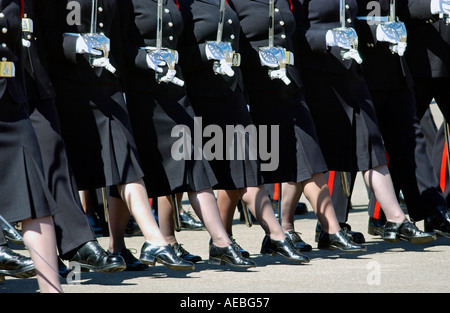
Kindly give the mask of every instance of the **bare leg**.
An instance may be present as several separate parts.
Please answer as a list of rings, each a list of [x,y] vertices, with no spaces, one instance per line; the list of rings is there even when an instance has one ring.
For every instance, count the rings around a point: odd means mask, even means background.
[[[140,180],[119,186],[120,193],[124,203],[120,203],[121,199],[116,199],[110,201],[109,210],[109,223],[111,224],[110,229],[112,229],[110,243],[111,252],[117,252],[116,247],[120,246],[123,239],[124,225],[126,226],[130,212],[124,212],[129,210],[135,219],[143,234],[145,241],[157,246],[166,246],[168,244],[160,230],[152,212],[144,182],[140,178]]]
[[[301,183],[304,187],[304,193],[311,205],[320,223],[323,230],[330,234],[338,233],[341,229],[335,213],[329,189],[323,174],[314,174],[312,178]]]
[[[228,234],[232,237],[232,227],[235,210],[237,204],[239,200],[239,194],[238,190],[219,190],[217,194],[217,203],[222,221]]]
[[[109,250],[112,253],[117,253],[121,251],[126,247],[124,238],[125,234],[126,227],[130,216],[130,212],[125,202],[121,199],[114,197],[109,197],[109,231],[110,233]]]
[[[56,249],[56,240],[54,226],[52,218],[49,216],[47,217],[23,220],[23,237],[26,243],[30,245],[29,251],[35,267],[38,282],[41,293],[61,293],[62,289],[60,283],[58,272],[58,265]]]
[[[397,200],[389,171],[387,166],[381,166],[364,172],[364,178],[367,185],[371,190],[374,193],[375,197],[380,204],[385,214],[388,221],[398,223],[403,222],[407,219],[400,206]]]
[[[192,192],[188,193],[190,202],[193,208],[197,215],[203,223],[208,231],[212,239],[214,245],[218,247],[225,247],[231,245],[231,240],[230,240],[222,222],[221,218],[214,193],[211,189],[206,189],[196,192]]]
[[[176,239],[174,231],[175,225],[173,215],[173,210],[171,200],[171,196],[164,196],[158,198],[158,212],[159,224],[161,231],[165,238],[168,243],[172,245],[176,243]],[[177,199],[178,202],[178,196]]]
[[[271,239],[276,240],[284,240],[286,237],[281,226],[278,221],[274,214],[272,205],[267,193],[261,185],[257,187],[249,187],[241,189],[239,191],[241,197],[247,205],[252,214],[254,215],[266,233]]]

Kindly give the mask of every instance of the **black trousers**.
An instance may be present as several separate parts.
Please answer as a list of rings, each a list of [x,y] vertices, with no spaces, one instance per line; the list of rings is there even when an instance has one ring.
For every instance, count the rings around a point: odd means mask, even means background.
[[[45,100],[37,102],[30,102],[30,117],[37,136],[42,156],[45,176],[50,190],[60,210],[53,216],[55,227],[57,243],[57,247],[60,255],[63,259],[70,259],[73,251],[88,241],[95,240],[95,236],[91,228],[88,220],[83,210],[81,202],[79,198],[78,189],[67,158],[65,147],[62,137],[56,108],[53,100]]]

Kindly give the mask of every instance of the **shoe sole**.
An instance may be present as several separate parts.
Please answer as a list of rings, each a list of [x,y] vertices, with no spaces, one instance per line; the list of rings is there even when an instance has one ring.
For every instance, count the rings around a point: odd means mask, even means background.
[[[330,245],[329,248],[329,250],[339,250],[345,253],[358,253],[367,251],[367,249],[366,247],[361,249],[355,249],[349,250],[345,250],[339,247],[334,245]]]
[[[11,276],[17,278],[22,278],[20,279],[29,278],[35,276],[36,274],[35,270],[34,265],[30,265],[26,267],[27,268],[16,270],[0,270],[0,276],[3,277],[3,281],[4,280],[4,276]]]
[[[443,237],[450,238],[450,233],[445,232],[438,230],[433,230],[434,233],[439,237]]]
[[[227,264],[228,264],[233,267],[242,268],[249,268],[256,267],[256,264],[246,265],[240,265],[234,264],[226,260],[218,258],[213,257],[209,257],[208,263],[214,265],[219,265],[224,266]]]
[[[436,240],[436,236],[423,237],[419,238],[409,238],[399,235],[401,236],[397,236],[394,238],[383,238],[384,241],[392,243],[397,243],[401,240],[409,242],[415,244],[425,244],[433,241]]]
[[[270,255],[273,257],[277,257],[275,256],[279,255],[285,259],[289,261],[301,264],[309,263],[310,262],[309,258],[308,258],[301,260],[300,260],[289,258],[280,253],[276,251],[270,250],[266,251],[261,251],[261,254],[266,255]]]
[[[97,267],[86,264],[80,264],[81,270],[81,272],[87,272],[91,271],[99,273],[113,273],[123,271],[127,269],[126,264],[120,263],[118,264],[111,264],[107,266],[101,267]]]
[[[184,266],[179,266],[175,265],[165,262],[157,257],[145,255],[141,255],[139,259],[139,261],[147,265],[155,266],[156,262],[157,262],[165,266],[170,269],[180,271],[194,270],[195,269],[195,265]]]

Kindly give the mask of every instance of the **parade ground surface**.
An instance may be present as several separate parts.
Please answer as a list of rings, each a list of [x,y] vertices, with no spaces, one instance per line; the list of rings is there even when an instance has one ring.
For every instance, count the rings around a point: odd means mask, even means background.
[[[366,238],[367,252],[355,254],[346,254],[338,251],[318,250],[314,238],[317,219],[305,198],[301,198],[308,206],[308,213],[296,216],[295,226],[304,240],[313,246],[313,251],[304,253],[311,258],[310,264],[300,265],[292,264],[279,257],[260,255],[260,248],[264,233],[258,223],[249,228],[244,223],[239,221],[239,214],[235,214],[234,237],[241,246],[250,252],[251,259],[256,262],[257,267],[246,270],[235,269],[229,266],[208,265],[208,243],[210,238],[207,231],[190,231],[186,230],[176,233],[178,241],[190,252],[201,256],[203,260],[196,264],[195,270],[183,272],[173,271],[159,264],[144,271],[136,272],[125,271],[112,274],[91,273],[81,273],[77,281],[68,283],[65,279],[61,280],[64,293],[171,293],[175,294],[194,293],[199,297],[204,293],[224,294],[243,293],[255,294],[262,293],[399,293],[439,293],[448,292],[450,277],[450,239],[442,237],[433,242],[423,245],[416,245],[402,241],[397,244],[384,242],[381,238],[367,234],[368,219],[367,208],[368,201],[366,188],[359,173],[352,199],[353,208],[350,212],[348,222],[354,230],[362,232]],[[0,293],[39,293],[36,278],[20,279],[6,277],[5,281],[0,283]],[[138,257],[144,240],[142,236],[126,237],[126,244]],[[98,237],[99,243],[107,250],[109,237]],[[423,222],[418,222],[417,226],[423,230]],[[192,210],[189,205],[185,204],[185,210]],[[28,254],[23,248],[17,252]],[[303,302],[298,298],[297,304]]]

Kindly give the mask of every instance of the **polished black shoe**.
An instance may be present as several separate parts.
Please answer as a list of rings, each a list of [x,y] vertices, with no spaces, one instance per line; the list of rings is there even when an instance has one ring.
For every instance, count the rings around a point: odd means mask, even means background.
[[[225,265],[227,263],[234,267],[243,268],[249,268],[257,266],[254,262],[242,256],[234,244],[231,244],[226,247],[218,247],[212,244],[209,249],[209,264],[221,265]]]
[[[300,252],[308,252],[312,250],[312,246],[304,242],[300,236],[300,233],[299,233],[292,230],[286,233],[285,233],[287,237],[291,242],[296,250]]]
[[[24,256],[15,252],[5,245],[1,245],[0,248],[0,281],[4,281],[4,276],[10,276],[18,278],[27,278],[32,277],[36,275],[34,265],[32,259]]]
[[[112,273],[122,271],[126,269],[126,264],[124,260],[121,256],[113,255],[108,254],[98,243],[98,242],[94,240],[86,243],[77,251],[70,261],[79,263],[82,271],[91,271],[103,273]]]
[[[134,256],[130,250],[126,248],[125,248],[120,251],[116,253],[107,252],[111,255],[114,255],[119,256],[123,258],[126,264],[126,268],[125,271],[142,271],[148,268],[148,265],[145,264],[141,262],[135,257]]]
[[[190,213],[186,212],[183,211],[180,215],[181,226],[185,229],[196,230],[200,230],[205,229],[205,228],[202,222],[195,219],[194,218]]]
[[[416,244],[422,244],[430,242],[436,240],[436,235],[433,233],[424,232],[418,229],[415,225],[408,221],[400,223],[391,222],[387,221],[384,227],[383,240],[390,242],[397,243],[401,239]]]
[[[350,225],[346,223],[339,223],[340,227],[348,238],[349,239],[355,243],[360,244],[365,243],[365,239],[364,235],[360,232],[354,231],[352,230]]]
[[[309,258],[305,256],[300,254],[294,247],[288,238],[286,238],[283,240],[274,240],[270,238],[270,237],[266,235],[263,240],[261,250],[261,254],[276,256],[277,254],[280,255],[286,259],[298,263],[309,263]]]
[[[194,255],[190,253],[182,247],[182,245],[177,242],[172,246],[172,247],[177,256],[183,259],[184,260],[194,263],[196,263],[202,260],[202,259],[200,256],[196,255]]]
[[[338,249],[344,252],[351,253],[365,252],[368,249],[363,245],[357,244],[350,240],[343,230],[341,230],[338,232],[333,234],[329,234],[329,249],[331,250]]]
[[[24,245],[23,239],[19,237],[16,232],[14,232],[11,228],[4,224],[2,224],[1,227],[1,231],[2,231],[5,238],[10,242],[16,244]]]
[[[184,260],[177,256],[171,245],[161,246],[154,245],[146,241],[141,248],[141,254],[139,260],[143,263],[149,265],[154,265],[157,261],[170,269],[183,271],[186,270],[194,270],[195,266],[194,263]]]
[[[425,218],[424,225],[424,230],[427,232],[434,232],[436,235],[445,237],[450,238],[450,222],[440,213],[442,212],[437,212],[437,213],[429,217]]]
[[[384,226],[386,222],[386,220],[384,219],[376,219],[372,217],[369,217],[368,226],[368,232],[370,235],[374,235],[383,236],[384,230]]]
[[[236,241],[233,237],[229,235],[229,237],[232,242],[232,243],[239,252],[244,258],[249,258],[250,256],[249,252],[243,249]]]

